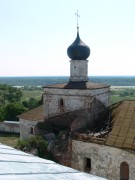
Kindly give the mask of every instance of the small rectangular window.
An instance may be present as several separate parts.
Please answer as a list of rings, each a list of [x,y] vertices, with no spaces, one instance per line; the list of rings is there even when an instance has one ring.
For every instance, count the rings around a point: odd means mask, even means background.
[[[62,98],[59,100],[59,106],[62,107],[64,106],[64,102]]]

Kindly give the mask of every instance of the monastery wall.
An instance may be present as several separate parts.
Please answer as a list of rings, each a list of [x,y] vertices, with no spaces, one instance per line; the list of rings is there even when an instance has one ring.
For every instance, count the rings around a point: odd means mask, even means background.
[[[0,122],[0,131],[2,132],[15,133],[20,133],[20,123],[15,121],[3,121],[5,122]]]
[[[76,169],[81,171],[85,171],[94,175],[104,177],[110,180],[119,180],[120,178],[120,167],[122,162],[126,162],[129,166],[129,180],[131,180],[135,179],[135,168],[134,164],[135,160],[135,156],[133,153],[120,149],[108,146],[100,145],[92,143],[88,143],[80,141],[73,140],[72,143],[72,167]],[[89,159],[89,166],[87,169],[86,167],[87,159]]]

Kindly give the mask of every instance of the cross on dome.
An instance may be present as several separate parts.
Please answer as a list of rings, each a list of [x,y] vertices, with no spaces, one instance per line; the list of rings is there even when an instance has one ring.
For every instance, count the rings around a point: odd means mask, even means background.
[[[77,12],[75,14],[77,17],[77,32],[79,32],[79,27],[78,18],[80,18],[80,15],[78,13],[78,9]]]
[[[71,60],[87,60],[88,56],[89,58],[90,53],[90,49],[80,38],[79,34],[79,30],[78,19],[80,16],[78,13],[78,9],[77,12],[75,14],[77,17],[77,36],[74,42],[68,47],[67,52],[68,55]]]
[[[80,18],[80,15],[78,13],[78,9],[77,12],[75,14],[77,17],[77,27],[78,25],[78,18]]]

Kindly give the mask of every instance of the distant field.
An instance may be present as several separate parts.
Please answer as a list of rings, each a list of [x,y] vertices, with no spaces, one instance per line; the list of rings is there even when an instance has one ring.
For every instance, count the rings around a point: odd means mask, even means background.
[[[110,98],[110,104],[111,104],[124,100],[135,100],[135,97],[131,96],[128,96],[122,97],[118,95],[111,95]]]
[[[20,138],[18,134],[12,134],[4,133],[0,133],[0,143],[13,147],[15,147],[19,139]]]
[[[135,86],[114,86],[112,87],[111,88],[110,103],[111,104],[124,100],[135,100]]]
[[[120,87],[115,87],[111,88],[111,92],[116,92],[114,93],[115,94],[111,93],[110,98],[110,104],[117,103],[115,102],[121,101],[126,99],[131,100],[135,100],[135,94],[129,95],[123,95],[125,96],[120,95],[120,92],[125,91],[129,92],[128,91],[130,88],[131,90],[131,87],[125,86],[126,87],[122,87],[118,86]],[[43,92],[43,90],[36,90],[32,91],[26,90],[22,90],[23,94],[22,101],[27,100],[31,98],[36,98],[34,99],[40,100],[42,96]],[[134,91],[135,93],[135,87],[133,87]]]
[[[28,91],[30,90],[22,90],[23,94],[22,101],[27,100],[31,98],[36,98],[34,99],[40,100],[42,96],[43,92],[42,90]]]

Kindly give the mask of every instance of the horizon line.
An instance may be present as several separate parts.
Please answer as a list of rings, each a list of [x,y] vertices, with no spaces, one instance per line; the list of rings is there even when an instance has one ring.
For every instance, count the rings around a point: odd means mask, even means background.
[[[62,75],[64,76],[58,75],[50,75],[40,76],[36,75],[33,75],[29,76],[0,76],[0,78],[4,78],[8,77],[6,78],[15,77],[21,77],[19,78],[24,77],[71,77],[68,75]],[[88,77],[135,77],[135,75],[88,75]]]

